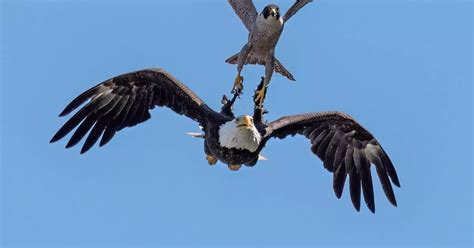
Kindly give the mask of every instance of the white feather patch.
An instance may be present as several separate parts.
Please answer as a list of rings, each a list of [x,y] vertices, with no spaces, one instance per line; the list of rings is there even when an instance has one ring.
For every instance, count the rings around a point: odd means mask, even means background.
[[[247,150],[251,152],[255,152],[258,148],[261,141],[261,136],[257,129],[253,125],[251,129],[242,128],[238,128],[236,123],[233,119],[232,121],[227,122],[220,127],[219,132],[219,142],[222,147],[229,148],[233,148],[238,149]]]
[[[365,147],[365,152],[367,157],[372,163],[375,161],[379,160],[379,155],[378,155],[381,151],[380,146],[378,145],[367,144],[366,149]]]
[[[267,161],[268,159],[268,158],[261,154],[259,154],[258,159],[258,160],[263,161]]]
[[[204,133],[188,132],[185,134],[192,136],[190,137],[199,138],[205,138],[205,134]]]

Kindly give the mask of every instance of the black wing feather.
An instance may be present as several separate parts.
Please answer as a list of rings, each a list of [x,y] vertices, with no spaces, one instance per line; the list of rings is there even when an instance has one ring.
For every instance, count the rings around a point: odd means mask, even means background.
[[[364,195],[364,199],[369,209],[374,213],[375,211],[374,195],[370,169],[370,163],[366,158],[364,150],[356,149],[354,153],[354,160],[358,173],[360,177],[362,188]]]
[[[352,170],[349,174],[350,195],[354,208],[358,211],[360,211],[361,188],[361,183],[359,175],[356,171],[357,170]]]
[[[100,146],[102,146],[108,143],[112,138],[115,134],[117,129],[117,124],[120,120],[121,119],[117,118],[124,109],[124,108],[128,101],[129,96],[124,96],[120,98],[120,99],[113,109],[107,114],[106,119],[107,117],[106,123],[108,123],[106,126],[100,142]]]
[[[375,166],[385,194],[389,201],[396,206],[396,201],[391,182],[398,187],[401,187],[395,169],[388,156],[374,137],[351,117],[343,113],[337,112],[321,112],[284,117],[268,124],[266,131],[266,137],[286,138],[289,135],[301,134],[307,137],[312,144],[311,149],[323,162],[324,167],[329,171],[333,173],[333,188],[337,198],[341,198],[346,178],[349,176],[349,187],[351,200],[355,208],[359,211],[361,194],[362,193],[367,206],[371,212],[375,212],[375,205],[373,185],[371,173],[371,163]]]
[[[329,144],[329,143],[333,137],[335,133],[335,132],[331,130],[322,141],[318,144],[316,144],[317,148],[317,154],[319,158],[323,161],[325,160],[325,156],[326,150]]]
[[[341,141],[339,133],[336,131],[333,137],[329,143],[325,153],[325,159],[323,160],[323,164],[326,169],[331,172],[335,171],[335,165],[334,165],[337,148],[338,148]]]
[[[145,112],[149,113],[148,112],[148,108],[150,108],[146,105],[147,101],[147,92],[145,91],[144,90],[141,94],[141,100],[139,104],[139,107],[134,117],[131,121],[131,125],[134,126],[146,120],[146,117]]]
[[[153,109],[156,105],[168,107],[180,115],[184,114],[204,126],[210,122],[221,121],[224,117],[211,109],[196,95],[184,85],[167,72],[161,69],[147,69],[118,76],[105,81],[88,90],[77,97],[61,112],[60,116],[67,115],[88,101],[73,117],[66,122],[52,138],[51,142],[57,141],[65,136],[78,126],[68,143],[66,147],[74,146],[89,133],[80,153],[87,152],[98,140],[102,136],[100,146],[107,144],[119,130],[139,124],[147,120],[151,117],[149,110]]]
[[[343,190],[347,175],[346,171],[346,167],[344,162],[343,160],[339,163],[341,163],[337,168],[334,173],[333,178],[333,188],[337,198],[341,198],[343,191]]]
[[[397,206],[397,204],[396,200],[388,174],[380,158],[381,157],[372,157],[374,158],[369,158],[373,163],[375,165],[378,176],[383,189],[385,194],[388,199],[393,205]]]
[[[88,151],[97,141],[103,132],[105,128],[105,124],[103,120],[98,120],[100,121],[97,121],[87,137],[85,142],[81,150],[81,154],[82,154]]]
[[[316,156],[317,154],[317,148],[318,148],[320,143],[323,141],[330,131],[331,130],[326,129],[319,133],[319,134],[312,142],[314,150],[313,148],[313,151]]]
[[[136,122],[137,117],[144,95],[141,93],[137,94],[139,95],[134,96],[135,98],[132,108],[123,124],[124,124],[122,128],[125,127],[131,127],[135,125],[134,123]]]
[[[107,90],[107,87],[100,87],[100,85],[97,86],[88,90],[77,97],[69,104],[66,107],[60,114],[59,116],[61,117],[67,115],[75,109],[91,98],[98,95],[103,92]]]
[[[386,169],[389,176],[393,183],[398,187],[400,187],[400,183],[395,169],[390,159],[381,146],[379,151],[378,149],[378,154],[382,161],[385,169]]]
[[[81,124],[76,130],[70,139],[65,148],[69,148],[77,144],[89,131],[92,127],[97,121],[97,114],[93,114],[89,115]]]
[[[346,167],[347,174],[348,173],[352,173],[355,169],[353,157],[353,150],[354,150],[352,146],[349,146],[346,151],[346,153],[344,159]]]
[[[128,100],[125,107],[123,109],[119,115],[116,119],[116,131],[119,131],[123,129],[126,125],[126,123],[125,123],[127,119],[126,119],[129,115],[135,102],[135,97],[133,96],[129,96]]]
[[[88,105],[87,104],[84,108],[74,114],[74,116],[69,119],[57,132],[53,137],[50,142],[52,143],[57,141],[61,139],[65,136],[84,120],[89,114],[89,109],[90,109]]]
[[[333,164],[334,170],[336,170],[341,166],[345,166],[345,164],[343,164],[347,148],[347,144],[345,143],[344,142],[342,138],[339,140],[339,144],[334,155],[334,160]]]

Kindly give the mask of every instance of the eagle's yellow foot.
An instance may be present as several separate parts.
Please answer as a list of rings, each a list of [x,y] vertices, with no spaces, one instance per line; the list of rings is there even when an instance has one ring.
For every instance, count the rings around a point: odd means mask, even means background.
[[[232,171],[238,171],[241,167],[243,165],[228,165],[228,168]]]
[[[236,93],[240,95],[243,89],[243,81],[244,79],[241,75],[240,77],[240,72],[235,79],[233,87],[231,92],[232,94],[236,94]]]
[[[207,155],[206,158],[206,159],[208,162],[208,164],[212,166],[216,164],[218,160],[216,157]]]
[[[255,104],[259,107],[261,108],[263,104],[265,98],[266,92],[265,93],[266,89],[264,86],[263,88],[256,93],[255,100]]]

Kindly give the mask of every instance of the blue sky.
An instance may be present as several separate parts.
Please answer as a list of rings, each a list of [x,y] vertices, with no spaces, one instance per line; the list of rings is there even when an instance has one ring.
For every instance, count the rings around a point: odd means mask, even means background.
[[[473,197],[472,116],[472,60],[473,4],[469,1],[316,1],[306,7],[288,23],[277,48],[277,56],[298,81],[293,83],[278,75],[274,75],[266,103],[269,121],[285,115],[316,111],[337,110],[349,113],[376,136],[390,156],[398,172],[403,187],[395,191],[400,207],[392,207],[387,201],[375,176],[376,215],[371,214],[364,205],[360,213],[353,209],[346,189],[340,201],[332,192],[332,176],[309,150],[309,142],[301,137],[270,142],[263,152],[269,159],[252,168],[231,172],[222,164],[209,167],[204,158],[202,141],[185,136],[185,132],[198,130],[195,123],[166,109],[154,109],[151,121],[117,134],[110,144],[102,148],[95,147],[85,155],[79,155],[79,148],[64,149],[65,141],[49,145],[48,140],[67,119],[56,117],[66,104],[84,90],[114,75],[150,67],[163,67],[185,83],[213,107],[218,108],[221,95],[230,91],[236,68],[223,63],[225,59],[239,50],[246,40],[246,30],[225,1],[2,1],[1,12],[1,247],[206,247],[305,247],[467,247],[472,246]],[[244,68],[245,94],[236,105],[236,112],[242,114],[252,112],[251,93],[263,72],[263,67],[248,66]],[[293,1],[273,1],[286,10]],[[259,11],[266,2],[256,1]]]

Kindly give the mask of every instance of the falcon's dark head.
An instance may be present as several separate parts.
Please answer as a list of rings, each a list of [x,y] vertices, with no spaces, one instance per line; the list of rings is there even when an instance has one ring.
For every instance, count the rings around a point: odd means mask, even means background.
[[[262,14],[265,19],[266,19],[270,16],[271,16],[278,20],[280,17],[279,7],[278,6],[274,4],[269,4],[271,5],[267,5],[263,10],[261,14]]]

